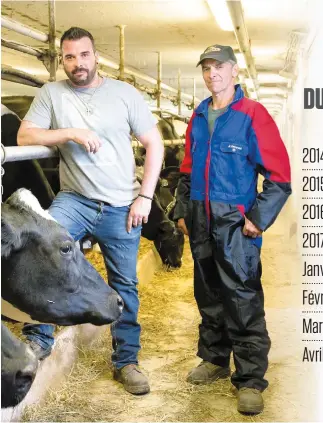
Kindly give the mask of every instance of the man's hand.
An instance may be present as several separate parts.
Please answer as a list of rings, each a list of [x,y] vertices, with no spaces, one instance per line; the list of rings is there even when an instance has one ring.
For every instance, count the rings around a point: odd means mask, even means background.
[[[262,233],[262,231],[255,226],[252,222],[245,217],[245,224],[243,228],[243,234],[250,237],[255,238],[261,235]]]
[[[138,197],[131,206],[127,222],[127,232],[130,233],[131,231],[132,226],[137,227],[137,226],[148,222],[148,218],[151,208],[151,200],[147,199],[143,197]]]
[[[71,139],[75,142],[81,145],[90,153],[96,153],[102,145],[102,142],[96,133],[90,130],[86,129],[72,129],[71,135]]]
[[[179,229],[186,235],[188,235],[188,231],[186,226],[184,218],[180,218],[179,220],[178,218],[178,229]]]

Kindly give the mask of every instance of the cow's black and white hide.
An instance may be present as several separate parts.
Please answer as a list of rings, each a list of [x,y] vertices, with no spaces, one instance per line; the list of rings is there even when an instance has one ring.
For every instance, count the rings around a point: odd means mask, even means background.
[[[184,245],[184,235],[180,230],[176,228],[175,224],[168,219],[156,196],[155,195],[148,221],[142,228],[142,236],[147,239],[153,241],[163,263],[167,266],[175,268],[181,267]]]
[[[34,196],[27,189],[21,189],[16,192],[2,205],[1,226],[1,252],[2,314],[19,321],[26,322],[34,321],[64,325],[72,325],[86,323],[101,325],[113,322],[119,318],[122,310],[122,301],[115,291],[109,287],[76,246],[74,241],[67,231],[55,221],[47,212],[43,210]]]
[[[42,168],[37,160],[26,160],[24,161],[3,163],[4,174],[2,178],[3,191],[2,200],[4,201],[14,192],[18,189],[23,187],[32,191],[32,192],[38,199],[42,207],[47,208],[49,207],[54,197],[54,193],[46,177]],[[18,116],[5,106],[1,104],[1,141],[4,146],[9,147],[17,146],[17,135],[21,122]]]
[[[14,336],[4,324],[1,324],[1,407],[3,408],[14,407],[22,401],[28,392],[31,386],[36,374],[38,366],[38,361],[32,350],[25,344]]]
[[[158,129],[164,140],[172,140],[179,139],[180,137],[177,132],[171,120],[172,119],[160,118],[159,119],[157,125]]]

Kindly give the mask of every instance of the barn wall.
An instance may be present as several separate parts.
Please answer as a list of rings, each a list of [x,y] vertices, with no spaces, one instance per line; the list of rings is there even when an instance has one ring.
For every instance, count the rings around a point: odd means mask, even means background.
[[[304,147],[322,147],[322,110],[316,109],[304,110],[304,88],[307,87],[313,88],[322,87],[322,80],[320,67],[319,63],[322,58],[323,48],[323,31],[315,20],[320,6],[317,0],[309,1],[309,18],[310,24],[308,33],[304,38],[298,54],[295,72],[297,76],[289,93],[280,117],[280,129],[290,156],[292,171],[292,180],[293,194],[290,200],[292,202],[295,213],[295,219],[298,223],[299,229],[302,224],[302,205],[306,200],[301,199],[307,194],[303,192],[303,184],[302,179],[305,174],[302,170],[309,167],[316,168],[323,166],[316,165],[303,164],[303,154],[302,152]],[[298,231],[298,242],[300,246],[301,231]],[[313,171],[310,175],[317,175]]]
[[[311,2],[313,16],[312,23],[313,21],[312,33],[308,38],[304,56],[304,87],[315,88],[323,88],[322,79],[322,68],[321,64],[323,51],[323,30],[321,24],[317,21],[322,14],[317,12],[322,9],[322,3],[316,0]],[[312,108],[314,109],[303,110],[299,144],[300,148],[307,147],[319,147],[323,152],[323,109]],[[323,390],[323,370],[321,365],[316,367],[318,371],[317,378],[319,384],[317,398],[322,398]],[[323,421],[323,410],[322,403],[317,402],[317,412],[319,416],[318,421]],[[323,161],[319,164],[310,164],[307,167],[323,169]],[[322,176],[323,172],[313,171],[310,175]],[[314,196],[323,198],[323,193],[314,192]],[[301,189],[298,190],[298,199],[302,197]],[[306,165],[301,164],[300,169],[306,167]],[[314,201],[315,204],[322,203],[322,201]],[[316,221],[315,224],[322,224],[322,222]],[[322,232],[319,228],[316,232]],[[323,261],[321,257],[321,265]],[[320,346],[317,343],[317,348]]]
[[[323,29],[318,21],[320,14],[318,11],[322,9],[322,3],[318,0],[313,0],[308,3],[309,8],[310,22],[309,32],[303,41],[302,46],[299,52],[296,69],[297,78],[293,85],[293,89],[288,96],[286,103],[286,113],[283,118],[282,127],[282,134],[286,143],[290,156],[292,168],[292,178],[293,194],[291,198],[294,207],[296,220],[298,224],[298,233],[297,240],[300,250],[302,245],[302,234],[305,229],[301,228],[307,222],[302,219],[302,205],[305,203],[323,204],[319,201],[304,200],[305,197],[323,197],[323,191],[321,194],[317,191],[312,193],[303,192],[303,182],[302,180],[304,175],[315,176],[322,176],[323,172],[314,171],[306,172],[301,169],[323,169],[323,163],[303,163],[303,148],[308,147],[320,148],[323,152],[323,110],[315,108],[311,109],[304,109],[304,88],[322,88],[322,68],[321,63],[323,51]],[[317,380],[319,385],[317,398],[322,397],[323,391],[323,371],[322,367],[318,366]],[[316,413],[318,417],[318,421],[323,421],[323,408],[317,402],[317,408]],[[310,221],[311,225],[323,224],[319,221]]]

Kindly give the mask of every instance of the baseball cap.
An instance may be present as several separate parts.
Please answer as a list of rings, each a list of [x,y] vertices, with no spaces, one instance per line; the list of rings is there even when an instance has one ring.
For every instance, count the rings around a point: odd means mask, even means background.
[[[226,62],[230,60],[231,60],[237,64],[237,60],[232,48],[233,47],[215,44],[206,48],[206,50],[200,55],[200,59],[197,65],[198,67],[204,59],[212,59],[216,60],[220,62]]]

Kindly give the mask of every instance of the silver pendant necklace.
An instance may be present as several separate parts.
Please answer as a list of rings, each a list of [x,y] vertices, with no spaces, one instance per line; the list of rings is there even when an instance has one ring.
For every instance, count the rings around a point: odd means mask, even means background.
[[[95,88],[95,89],[87,102],[82,99],[78,94],[77,91],[74,90],[69,81],[67,81],[67,85],[70,90],[77,99],[84,105],[86,112],[86,116],[90,116],[94,113],[93,106],[90,105],[90,104],[96,92],[101,85],[103,80],[103,77],[102,79],[99,77],[100,78],[99,83]]]

